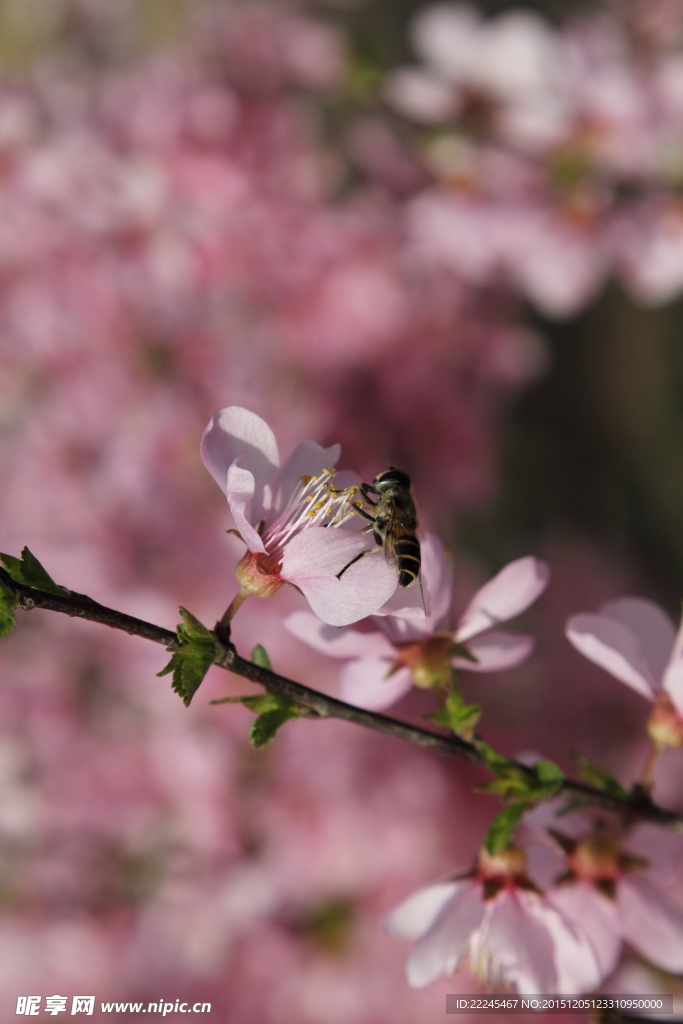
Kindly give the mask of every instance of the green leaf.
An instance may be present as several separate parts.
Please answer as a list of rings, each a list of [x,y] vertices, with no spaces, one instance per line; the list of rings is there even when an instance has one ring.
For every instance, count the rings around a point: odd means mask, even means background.
[[[484,841],[484,846],[490,854],[495,855],[510,845],[520,820],[527,808],[527,804],[514,802],[503,808],[495,818],[488,831]]]
[[[631,798],[631,794],[625,789],[621,785],[615,777],[592,762],[587,757],[577,754],[571,755],[577,766],[578,772],[583,780],[594,787],[620,799],[627,800]]]
[[[17,600],[13,592],[4,582],[0,580],[0,638],[7,636],[11,631],[15,624],[15,617],[12,609],[16,606]]]
[[[64,596],[71,593],[68,589],[60,586],[55,583],[41,564],[30,551],[27,546],[23,548],[20,559],[11,555],[0,553],[0,560],[8,573],[15,582],[46,592]]]
[[[457,690],[451,690],[443,708],[422,717],[448,728],[456,734],[466,739],[471,739],[477,724],[481,716],[481,707],[477,705],[466,705]]]
[[[253,649],[251,653],[251,662],[256,665],[267,670],[272,671],[272,666],[268,655],[265,649],[262,645],[258,644]]]
[[[537,762],[533,765],[533,769],[536,776],[537,784],[532,794],[538,799],[548,799],[556,794],[563,784],[565,780],[565,774],[559,766],[553,762],[545,759]]]
[[[250,741],[255,748],[260,748],[272,741],[280,728],[289,720],[299,717],[297,706],[286,698],[282,698],[283,703],[280,707],[265,711],[259,715],[252,723],[249,732]]]
[[[163,676],[172,672],[173,676],[172,688],[181,698],[185,706],[189,706],[194,695],[210,667],[214,662],[218,654],[217,643],[214,634],[209,630],[187,610],[181,607],[179,611],[184,621],[177,628],[179,648],[173,651],[171,661],[156,675]]]
[[[257,718],[251,723],[249,734],[252,745],[257,748],[263,747],[273,739],[282,725],[287,721],[308,714],[307,709],[297,704],[288,697],[273,691],[267,691],[263,694],[249,695],[244,695],[219,699],[211,702],[211,704],[233,703],[241,703],[250,710],[257,714]]]
[[[549,799],[556,794],[563,784],[565,777],[560,767],[548,760],[541,760],[527,769],[504,757],[481,741],[476,741],[477,748],[491,771],[497,776],[494,780],[479,787],[479,791],[498,794],[506,802],[521,802],[529,807],[542,800]]]
[[[476,740],[475,745],[485,764],[494,774],[499,775],[503,772],[512,771],[518,771],[517,766],[508,758],[492,748],[482,740]]]

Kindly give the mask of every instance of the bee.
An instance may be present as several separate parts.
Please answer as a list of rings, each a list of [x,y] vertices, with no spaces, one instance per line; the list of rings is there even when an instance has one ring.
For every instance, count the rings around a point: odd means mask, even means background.
[[[416,505],[412,494],[410,477],[402,471],[391,467],[374,479],[372,484],[361,483],[359,487],[365,502],[372,508],[369,512],[358,502],[352,502],[354,510],[373,524],[366,528],[372,531],[376,544],[383,549],[388,559],[396,564],[400,587],[408,587],[418,578],[421,564],[420,543],[416,534],[418,523]],[[367,550],[357,555],[337,575],[338,580],[349,567],[366,554]],[[377,495],[377,501],[370,500],[369,494]]]

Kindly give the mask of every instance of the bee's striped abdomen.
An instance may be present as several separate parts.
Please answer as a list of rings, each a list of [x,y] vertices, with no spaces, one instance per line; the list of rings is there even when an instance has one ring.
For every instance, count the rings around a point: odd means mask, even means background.
[[[397,561],[398,581],[400,586],[406,587],[413,583],[418,576],[421,563],[420,544],[415,536],[404,536],[396,541],[394,547]]]

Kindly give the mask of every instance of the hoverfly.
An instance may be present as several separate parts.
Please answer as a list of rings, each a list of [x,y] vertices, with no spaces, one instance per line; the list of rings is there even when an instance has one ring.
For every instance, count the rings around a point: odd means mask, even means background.
[[[416,505],[412,494],[410,477],[402,471],[392,467],[375,478],[371,484],[362,483],[359,487],[365,502],[372,508],[369,512],[358,502],[351,503],[355,511],[369,521],[376,544],[383,549],[388,559],[396,564],[399,586],[409,587],[419,576],[421,562],[420,543],[416,534],[418,526]],[[368,551],[362,551],[337,574],[338,579]],[[371,501],[369,494],[377,495],[377,501]]]

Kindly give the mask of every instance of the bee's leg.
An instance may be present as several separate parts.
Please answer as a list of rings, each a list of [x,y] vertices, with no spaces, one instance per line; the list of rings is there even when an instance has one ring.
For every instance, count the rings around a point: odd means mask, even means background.
[[[375,516],[368,512],[364,509],[356,502],[351,502],[354,511],[374,524],[376,521]],[[371,506],[375,504],[370,502]]]
[[[336,576],[337,579],[341,579],[342,575],[354,564],[360,560],[364,555],[375,552],[382,549],[374,548],[370,548],[362,551],[357,555],[348,563],[343,568]]]
[[[379,495],[379,492],[370,484],[360,483],[359,488],[363,494],[364,498],[368,501],[369,504],[373,506],[377,504],[377,502],[373,502],[368,496],[368,491],[376,495]]]

